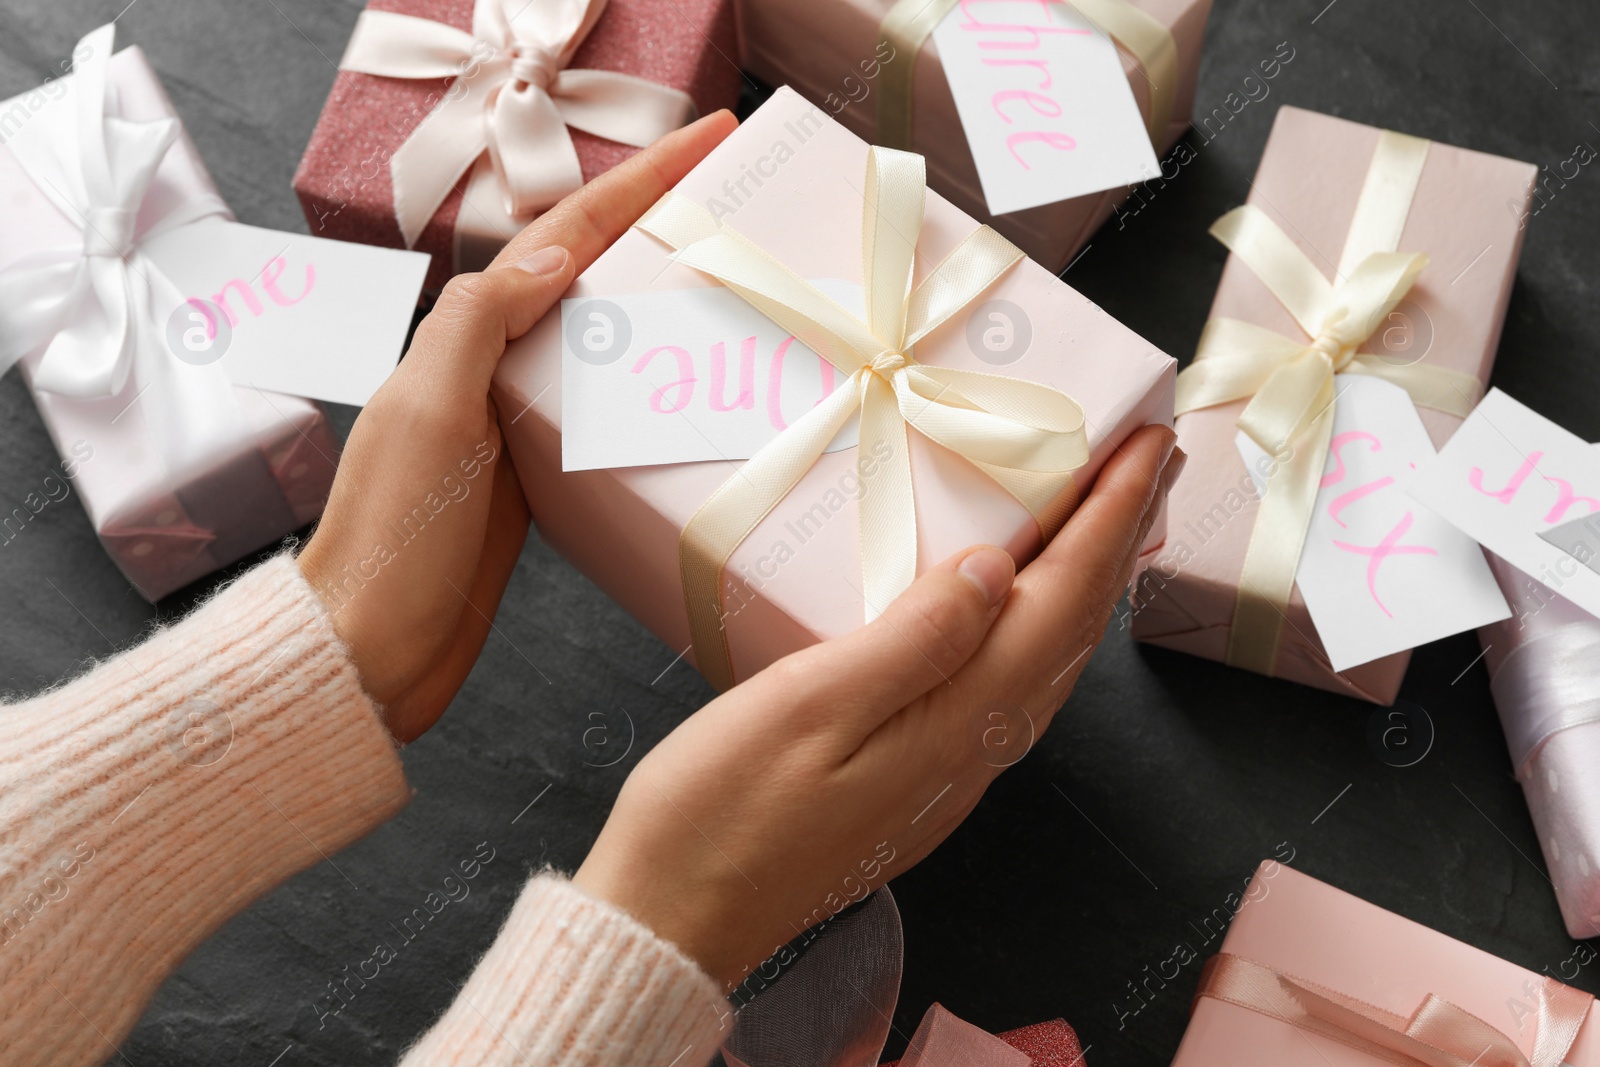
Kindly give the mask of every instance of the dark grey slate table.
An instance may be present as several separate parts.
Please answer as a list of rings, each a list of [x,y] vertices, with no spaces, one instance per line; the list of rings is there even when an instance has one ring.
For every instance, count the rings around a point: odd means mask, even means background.
[[[893,1052],[933,999],[992,1030],[1063,1014],[1078,1028],[1097,1067],[1167,1062],[1183,1030],[1198,963],[1136,1005],[1126,992],[1185,942],[1208,954],[1196,931],[1239,890],[1259,859],[1293,848],[1294,866],[1534,970],[1572,973],[1571,954],[1469,634],[1418,651],[1402,694],[1408,710],[1425,709],[1436,733],[1421,762],[1399,769],[1367,740],[1373,707],[1135,645],[1115,625],[1053,729],[934,857],[895,883],[907,930],[907,967]],[[695,674],[548,549],[529,543],[482,659],[442,724],[404,754],[417,799],[395,821],[246,910],[200,949],[165,986],[121,1053],[132,1065],[388,1064],[447,1004],[505,915],[530,868],[577,865],[636,758],[711,695]],[[1264,98],[1189,140],[1196,157],[1136,215],[1105,227],[1066,279],[1164,349],[1186,358],[1203,323],[1224,255],[1205,227],[1244,196],[1276,107],[1290,103],[1556,167],[1581,142],[1600,144],[1596,9],[1546,0],[1217,0],[1200,77],[1198,112],[1209,113],[1285,40],[1296,54]],[[354,0],[134,0],[9,0],[0,10],[0,98],[39,84],[85,31],[121,13],[121,41],[146,48],[222,189],[243,222],[291,230],[305,226],[288,185],[360,5]],[[1591,440],[1600,439],[1600,174],[1586,166],[1531,221],[1494,382]],[[189,590],[152,610],[119,578],[77,506],[50,507],[0,551],[0,687],[25,694],[137,640],[155,618],[177,616],[205,589]],[[320,1028],[312,1002],[483,841],[496,855],[465,900],[451,905],[339,1016]],[[49,473],[57,458],[16,376],[0,380],[0,503],[8,512]],[[1600,992],[1600,970],[1588,965],[1573,982]]]

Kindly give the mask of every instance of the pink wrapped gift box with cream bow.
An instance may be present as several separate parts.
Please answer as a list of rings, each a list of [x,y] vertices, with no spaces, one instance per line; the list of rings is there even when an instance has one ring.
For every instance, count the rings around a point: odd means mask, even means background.
[[[988,223],[1053,273],[1061,271],[1131,192],[1123,187],[990,217],[979,177],[937,49],[930,37],[918,45],[903,33],[885,32],[886,25],[925,26],[954,7],[950,0],[737,0],[740,60],[747,70],[771,85],[789,85],[867,142],[919,152],[928,159],[929,185],[965,213]],[[1151,130],[1151,142],[1159,156],[1170,150],[1189,126],[1210,0],[1095,0],[1079,6],[1082,14],[1105,30],[1117,44],[1130,89]],[[1049,85],[1048,73],[1036,81],[1019,80],[1021,89]],[[1014,48],[1003,54],[1017,64],[1029,62]]]
[[[0,152],[0,355],[20,365],[68,475],[109,554],[142,595],[154,600],[305,525],[320,515],[332,481],[337,449],[322,411],[309,399],[233,386],[216,365],[183,367],[171,356],[165,330],[146,321],[147,304],[171,285],[139,250],[142,240],[198,220],[232,218],[145,56],[135,47],[112,55],[112,26],[86,36],[75,51],[75,72],[0,106],[7,116],[25,115]],[[19,508],[4,518],[5,540],[17,535],[30,517]]]
[[[433,257],[426,288],[437,291],[452,274],[480,270],[537,213],[665,133],[702,114],[737,104],[740,76],[734,64],[730,0],[374,0],[359,18],[332,90],[293,181],[313,235],[428,252]]]
[[[1304,1064],[1320,1067],[1597,1067],[1600,1063],[1600,1035],[1591,1016],[1594,999],[1588,994],[1431,930],[1270,860],[1258,869],[1217,956],[1206,962],[1174,1067],[1281,1067]]]
[[[719,688],[749,676],[787,653],[856,628],[916,573],[974,543],[1000,544],[1023,564],[1040,550],[1042,529],[1066,515],[1115,447],[1136,428],[1169,419],[1174,362],[933,192],[923,202],[919,157],[873,150],[791,91],[780,90],[679,184],[677,190],[576,280],[564,303],[715,288],[717,255],[727,254],[742,285],[772,273],[865,285],[863,255],[895,259],[919,286],[910,296],[905,273],[875,289],[880,334],[897,314],[906,328],[975,274],[994,280],[929,322],[914,343],[883,338],[833,304],[839,334],[819,342],[849,379],[772,440],[768,450],[810,439],[812,452],[789,463],[787,489],[756,500],[723,562],[713,545],[683,534],[703,504],[769,488],[777,477],[766,450],[742,465],[723,461],[564,471],[562,317],[552,313],[507,350],[493,385],[507,440],[543,537],[675,650],[684,650]],[[1031,321],[1031,343],[997,373],[974,341],[1001,300]],[[1043,404],[1042,423],[1077,420],[1064,437],[984,416],[995,396],[1020,394],[1015,411]],[[864,443],[868,425],[882,428],[895,480],[877,492],[860,472],[879,452]],[[1030,486],[1001,488],[993,464],[1032,464],[1071,475]],[[816,454],[862,402],[863,445]],[[1021,460],[963,436],[976,424],[1035,449]],[[675,338],[635,332],[622,371]],[[759,167],[763,176],[724,220],[728,185]],[[864,254],[862,219],[869,196],[895,223],[876,228]],[[635,421],[711,418],[709,410],[654,411],[641,402]],[[794,314],[755,305],[792,335],[807,333]],[[857,530],[866,509],[894,535],[874,541]],[[754,246],[768,267],[754,269],[736,255]],[[739,351],[742,338],[733,335],[713,350]],[[957,453],[960,448],[990,464],[988,473]],[[973,402],[959,408],[940,398],[946,392]],[[949,267],[971,263],[973,272],[953,278]],[[956,284],[929,289],[929,276]],[[906,211],[904,197],[916,197],[918,212]],[[720,644],[718,665],[703,657]]]
[[[1335,673],[1292,576],[1279,573],[1282,604],[1262,592],[1261,571],[1246,581],[1247,550],[1294,534],[1257,533],[1277,482],[1258,495],[1235,443],[1247,405],[1252,409],[1282,383],[1271,379],[1227,392],[1220,376],[1183,385],[1205,362],[1226,372],[1236,355],[1297,375],[1321,360],[1323,402],[1305,401],[1306,425],[1289,438],[1283,470],[1308,476],[1313,497],[1324,467],[1337,371],[1387,376],[1410,391],[1434,447],[1442,445],[1476,401],[1492,366],[1521,247],[1521,225],[1537,171],[1529,164],[1410,137],[1287,106],[1278,113],[1246,204],[1218,221],[1211,231],[1234,251],[1225,264],[1197,359],[1180,377],[1177,433],[1192,462],[1168,499],[1168,540],[1159,552],[1147,555],[1135,580],[1131,629],[1139,640],[1386,705],[1395,701],[1410,652],[1387,656]],[[1331,312],[1322,323],[1299,321],[1277,294],[1296,290],[1278,280],[1272,289],[1257,268],[1275,257],[1316,277],[1300,291],[1326,290]],[[1276,641],[1253,635],[1277,628]],[[1310,436],[1321,426],[1321,446]]]

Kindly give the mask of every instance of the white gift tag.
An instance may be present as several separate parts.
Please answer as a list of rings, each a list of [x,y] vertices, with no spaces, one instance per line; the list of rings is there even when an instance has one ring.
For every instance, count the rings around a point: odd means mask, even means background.
[[[564,471],[749,458],[845,381],[844,375],[730,290],[717,287],[562,300],[562,442]],[[860,285],[836,280],[819,280],[815,286],[856,315],[862,314]],[[858,425],[852,418],[829,445],[828,452],[855,445]]]
[[[1342,375],[1335,378],[1339,390],[1330,449],[1295,579],[1335,672],[1508,617],[1511,613],[1478,545],[1405,492],[1419,469],[1436,455],[1410,397],[1401,387],[1371,376]],[[1263,489],[1261,472],[1272,470],[1272,458],[1241,432],[1236,443],[1260,493]]]
[[[191,363],[218,362],[236,384],[337,403],[364,405],[398,364],[429,261],[428,255],[258,228],[224,220],[206,220],[150,238],[139,246],[178,287],[187,302],[171,309],[155,308],[167,326],[167,345],[177,357]]]
[[[1496,389],[1492,389],[1431,464],[1426,466],[1411,487],[1411,494],[1487,548],[1591,614],[1600,615],[1600,576],[1557,545],[1539,536],[1547,530],[1600,512],[1600,455],[1594,447]]]
[[[1123,186],[1156,176],[1159,164],[1114,43],[1069,5],[1058,0],[988,0],[981,4],[959,4],[934,28],[933,37],[977,168],[989,211],[997,215]]]

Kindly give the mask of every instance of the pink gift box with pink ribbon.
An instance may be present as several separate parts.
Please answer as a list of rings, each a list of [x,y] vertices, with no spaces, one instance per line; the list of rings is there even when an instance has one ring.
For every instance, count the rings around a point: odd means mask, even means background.
[[[1292,869],[1268,860],[1258,868],[1218,953],[1206,963],[1174,1067],[1281,1067],[1291,1064],[1343,1067],[1474,1065],[1482,1067],[1595,1067],[1600,1064],[1600,1033],[1591,1017],[1594,999],[1586,993],[1439,933]]]
[[[1418,364],[1456,371],[1486,383],[1493,363],[1521,248],[1522,226],[1537,170],[1531,164],[1432,142],[1404,219],[1398,250],[1426,254],[1429,262],[1406,297],[1359,348],[1401,365]],[[1261,503],[1235,443],[1244,399],[1181,414],[1176,421],[1180,445],[1192,458],[1168,499],[1168,540],[1159,552],[1147,555],[1135,579],[1131,631],[1141,641],[1226,663],[1242,569]],[[1339,260],[1381,135],[1378,128],[1286,106],[1279,111],[1246,202],[1267,215],[1326,276]],[[1392,654],[1337,673],[1333,670],[1297,586],[1290,594],[1271,675],[1388,706],[1396,697],[1411,653]],[[1212,320],[1235,319],[1299,341],[1305,335],[1268,286],[1237,254],[1227,257],[1211,311]],[[1422,407],[1418,411],[1435,448],[1447,441],[1461,420],[1448,412]]]
[[[189,460],[177,471],[158,443],[149,397],[134,374],[110,396],[82,398],[40,388],[35,381],[43,349],[21,359],[20,367],[63,463],[62,468],[112,559],[140,594],[153,601],[276,540],[319,517],[334,477],[337,448],[320,407],[301,397],[226,386],[238,408],[224,429],[225,446]],[[85,221],[67,217],[28,175],[10,150],[0,145],[0,271],[15,267],[37,250],[82,244]],[[191,139],[181,131],[162,159],[129,232],[140,236],[178,204],[214,203],[216,215],[230,217]],[[105,78],[111,87],[109,116],[145,122],[178,117],[144,53],[134,46],[110,56]],[[0,104],[0,113],[27,123],[48,121],[35,113],[39,100],[60,98],[66,78]],[[0,541],[20,536],[36,507],[32,498],[0,519]]]
[[[312,234],[392,247],[410,247],[433,256],[425,288],[436,292],[455,273],[480,270],[518,229],[563,192],[561,166],[570,167],[572,189],[619,164],[639,149],[615,139],[632,127],[635,143],[646,143],[679,122],[640,123],[639,111],[672,94],[684,107],[677,120],[736,106],[739,93],[730,0],[600,0],[560,5],[503,0],[372,0],[364,15],[409,17],[380,27],[381,34],[361,22],[293,180]],[[518,213],[502,211],[504,177],[522,168],[540,172],[522,177],[542,188],[526,191]],[[437,142],[417,142],[408,161],[404,148],[443,106],[454,109],[436,125]],[[398,155],[402,195],[422,220],[401,219],[396,194]],[[490,129],[487,141],[467,129],[481,121]],[[436,198],[420,187],[443,181]],[[436,173],[404,175],[410,165]],[[403,229],[421,227],[408,245]],[[587,10],[582,22],[563,21]]]
[[[739,467],[724,461],[563,471],[563,329],[561,316],[552,313],[508,349],[493,383],[505,435],[542,537],[669,645],[693,657],[680,562],[680,534],[703,504]],[[725,224],[801,277],[862,284],[863,179],[869,146],[791,91],[780,90],[683,180],[675,191],[688,202],[727,207],[729,185],[742,180],[741,195]],[[865,611],[855,446],[822,454],[731,555],[723,572],[724,629],[735,680],[746,678],[789,652],[860,627]],[[1073,476],[1077,491],[1086,492],[1099,468],[1126,437],[1145,424],[1169,422],[1174,362],[1033,262],[1022,258],[974,302],[979,309],[1005,302],[1031,321],[1031,343],[1002,368],[979,356],[969,306],[914,345],[917,364],[994,373],[1060,390],[1081,405],[1088,461]],[[1007,548],[1022,565],[1040,551],[1040,526],[1029,509],[972,463],[917,433],[914,420],[909,437],[910,476],[915,496],[915,569],[920,572],[968,545],[990,543]],[[714,279],[673,259],[670,248],[636,228],[625,235],[574,283],[565,302],[707,290]],[[913,270],[919,282],[979,227],[973,219],[929,189]],[[674,338],[635,336],[620,367]],[[705,410],[660,415],[641,403],[635,421],[712,418]],[[740,338],[730,337],[727,351],[739,351]]]

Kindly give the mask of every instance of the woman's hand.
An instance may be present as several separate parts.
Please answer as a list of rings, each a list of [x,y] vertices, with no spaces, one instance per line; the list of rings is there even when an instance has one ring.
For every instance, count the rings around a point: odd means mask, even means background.
[[[921,860],[962,821],[1003,767],[1015,762],[1063,704],[1129,580],[1139,548],[1183,460],[1170,429],[1150,427],[1136,433],[1102,471],[1090,495],[1044,552],[1017,576],[1009,555],[990,546],[970,549],[924,575],[877,620],[856,633],[792,654],[721,697],[683,723],[636,766],[574,882],[627,911],[695,958],[712,977],[730,985],[798,934]]]
[[[523,230],[483,273],[454,277],[417,330],[407,356],[357,419],[343,454],[325,514],[299,561],[302,572],[331,608],[335,632],[347,643],[368,693],[381,706],[389,729],[400,742],[410,741],[434,725],[476,661],[526,536],[530,516],[509,456],[504,455],[489,383],[507,342],[525,334],[559,299],[577,272],[582,271],[737,125],[725,110],[677,131],[562,201]]]

